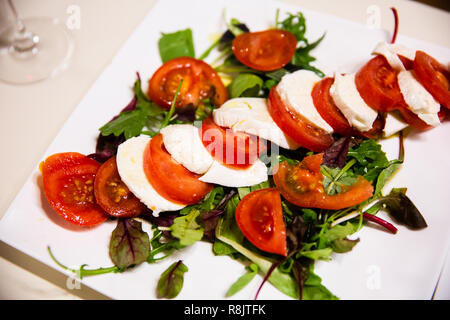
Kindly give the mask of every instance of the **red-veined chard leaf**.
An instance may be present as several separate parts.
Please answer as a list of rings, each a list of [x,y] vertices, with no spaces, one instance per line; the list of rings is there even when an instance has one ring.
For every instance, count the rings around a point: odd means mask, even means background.
[[[380,198],[380,199],[375,205],[377,208],[385,210],[396,222],[407,226],[412,229],[422,229],[428,226],[424,218],[420,212],[414,204],[406,195],[406,188],[393,188],[389,194]]]
[[[166,270],[165,270],[161,276],[157,286],[157,294],[158,298],[163,298],[172,299],[176,297],[182,289],[184,280],[184,273],[188,271],[188,268],[182,263],[182,259],[177,262],[175,262]]]
[[[150,250],[150,242],[148,234],[142,230],[142,223],[132,219],[119,219],[116,227],[112,232],[109,251],[111,259],[116,266],[121,269],[124,269],[131,266],[139,264],[147,260]]]

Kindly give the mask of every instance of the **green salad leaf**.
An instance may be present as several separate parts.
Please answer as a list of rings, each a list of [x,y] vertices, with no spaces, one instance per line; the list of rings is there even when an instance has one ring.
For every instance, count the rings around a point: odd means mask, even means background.
[[[140,78],[138,77],[133,87],[136,100],[136,107],[132,110],[124,111],[119,114],[117,118],[107,123],[99,129],[103,136],[113,135],[118,136],[124,133],[125,139],[128,139],[140,135],[146,126],[150,127],[158,126],[159,129],[167,112],[156,104],[150,101],[142,91]]]
[[[191,57],[195,58],[195,54],[193,38],[191,28],[186,28],[188,29],[178,31],[171,33],[163,33],[161,37],[158,42],[158,46],[161,59],[163,63],[175,58],[182,57]]]
[[[309,43],[308,39],[305,37],[306,29],[306,20],[304,16],[301,12],[297,12],[296,14],[288,13],[286,18],[280,22],[278,19],[278,15],[277,13],[276,26],[277,28],[288,31],[294,34],[297,40],[297,48],[292,59],[290,63],[295,66],[301,69],[309,70],[315,72],[319,77],[324,77],[324,73],[315,67],[310,64],[316,60],[316,58],[310,55],[310,52],[319,45],[326,35],[324,34],[318,39],[312,43]]]
[[[257,275],[259,270],[258,265],[257,265],[253,263],[246,267],[247,272],[243,275],[234,283],[232,285],[227,292],[226,295],[228,297],[232,296],[244,288]]]
[[[259,96],[259,94],[263,86],[263,80],[258,76],[254,74],[245,73],[241,73],[235,78],[234,78],[229,87],[230,96],[231,98],[244,97],[255,97]]]
[[[202,239],[203,235],[204,229],[196,220],[200,213],[200,211],[196,210],[192,210],[189,214],[175,218],[173,223],[170,229],[172,236],[178,239],[181,246],[188,246]]]

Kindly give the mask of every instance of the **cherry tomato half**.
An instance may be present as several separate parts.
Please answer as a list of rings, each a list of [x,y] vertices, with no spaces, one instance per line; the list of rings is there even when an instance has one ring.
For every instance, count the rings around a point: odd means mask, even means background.
[[[300,164],[291,165],[287,161],[280,163],[274,175],[274,181],[277,188],[286,200],[298,206],[324,209],[337,210],[356,205],[366,200],[372,196],[373,192],[373,188],[372,184],[361,176],[358,176],[356,182],[350,186],[342,186],[342,192],[335,195],[327,195],[322,184],[323,176],[320,171],[320,167],[323,160],[323,154],[321,153],[305,157]]]
[[[320,128],[316,126],[308,120],[293,110],[286,104],[282,100],[276,89],[276,85],[270,89],[268,104],[269,113],[274,121],[282,131],[298,144],[310,150],[318,152],[322,151],[329,147],[334,142],[332,135]]]
[[[414,71],[419,81],[426,89],[440,104],[449,109],[450,109],[450,72],[434,58],[422,51],[417,51],[414,61]]]
[[[278,69],[286,65],[292,58],[295,52],[297,44],[296,37],[290,32],[277,29],[271,29],[266,31],[256,32],[249,32],[238,35],[233,41],[232,45],[232,49],[236,57],[240,62],[249,67],[257,70],[266,71],[270,71]]]
[[[170,108],[172,102],[181,79],[183,80],[176,103],[176,108],[181,108],[190,105],[197,107],[200,101],[207,98],[211,98],[213,103],[218,107],[228,99],[228,92],[222,81],[216,71],[204,61],[188,57],[180,57],[168,61],[161,66],[153,75],[149,82],[148,93],[151,100],[163,107]]]
[[[287,254],[286,234],[285,225],[283,218],[280,193],[277,189],[271,188],[254,191],[246,195],[239,203],[236,210],[236,221],[244,236],[254,245],[258,248],[264,251],[281,255],[286,256]]]
[[[198,203],[207,194],[212,190],[213,185],[208,183],[203,182],[197,179],[202,175],[193,173],[180,164],[176,163],[164,147],[162,135],[159,134],[151,139],[144,152],[143,164],[145,173],[147,178],[155,190],[166,199],[176,203],[186,205]]]
[[[119,175],[116,162],[116,157],[114,156],[101,165],[101,166],[97,172],[94,183],[94,193],[98,204],[110,215],[116,217],[133,217],[137,216],[145,210],[145,205],[139,201],[139,199],[131,193],[127,186],[123,183]]]
[[[215,159],[225,165],[238,169],[245,169],[251,166],[259,157],[261,153],[265,151],[265,146],[263,140],[258,138],[259,137],[240,132],[234,132],[230,129],[226,129],[219,126],[209,117],[203,121],[202,126],[200,131],[202,143]]]
[[[96,202],[94,191],[94,182],[96,174],[101,165],[98,162],[84,155],[74,152],[68,152],[66,153],[59,153],[49,156],[40,166],[43,178],[44,193],[49,203],[54,210],[67,221],[80,226],[89,226],[96,225],[105,221],[108,217],[102,209]]]

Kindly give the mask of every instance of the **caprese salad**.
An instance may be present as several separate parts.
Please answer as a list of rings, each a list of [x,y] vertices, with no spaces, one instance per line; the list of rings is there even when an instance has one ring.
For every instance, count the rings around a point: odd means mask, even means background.
[[[46,198],[55,211],[68,221],[80,226],[94,226],[112,218],[118,222],[110,241],[110,257],[115,266],[108,268],[71,270],[83,276],[112,272],[122,272],[143,262],[154,263],[169,257],[171,253],[202,240],[211,242],[214,254],[231,256],[248,262],[246,276],[238,279],[230,288],[227,295],[235,294],[258,273],[289,297],[308,299],[336,299],[313,271],[314,260],[329,260],[332,254],[349,252],[360,241],[347,238],[368,221],[377,223],[395,234],[396,227],[375,215],[380,210],[385,210],[398,222],[416,230],[427,227],[425,220],[406,194],[406,188],[394,188],[387,195],[383,191],[384,185],[403,163],[403,129],[427,130],[437,126],[444,120],[450,107],[449,70],[425,52],[409,49],[393,41],[376,45],[371,59],[356,73],[325,75],[311,64],[315,59],[309,54],[323,38],[311,43],[305,37],[306,24],[303,15],[288,13],[283,21],[277,11],[275,27],[252,33],[244,23],[233,19],[227,26],[227,30],[197,59],[192,44],[192,31],[188,29],[162,35],[158,45],[163,63],[150,78],[147,92],[142,89],[139,74],[134,86],[134,98],[118,115],[101,128],[95,154],[85,155],[74,152],[53,154],[40,164]],[[183,275],[188,270],[181,260],[170,265],[157,284],[159,297],[174,298],[181,291]],[[377,140],[399,133],[399,159],[388,160]],[[151,238],[142,229],[140,219],[145,219],[154,226]],[[214,62],[205,62],[213,51],[220,53]]]

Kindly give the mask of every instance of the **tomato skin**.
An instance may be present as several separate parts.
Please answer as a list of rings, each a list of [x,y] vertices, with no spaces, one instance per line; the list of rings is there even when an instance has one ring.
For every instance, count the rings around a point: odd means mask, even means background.
[[[442,105],[448,109],[450,109],[450,72],[434,58],[422,51],[416,51],[416,55],[414,61],[413,69],[418,80],[431,95]]]
[[[126,185],[122,181],[119,175],[116,162],[116,156],[113,156],[104,163],[101,166],[97,172],[94,183],[94,192],[97,202],[104,211],[110,215],[118,218],[135,217],[142,213],[146,208],[144,204],[140,202],[138,198],[132,194]]]
[[[280,163],[273,177],[276,186],[285,199],[291,203],[298,206],[303,207],[337,210],[356,205],[366,200],[372,196],[373,192],[373,188],[372,184],[361,176],[358,176],[355,183],[342,192],[335,195],[330,196],[326,194],[322,184],[323,176],[320,171],[320,166],[323,159],[323,154],[321,153],[305,157],[300,164],[290,165],[287,161]]]
[[[268,30],[257,32],[249,32],[238,35],[233,41],[232,45],[232,49],[237,59],[245,65],[251,68],[262,71],[272,71],[280,68],[289,63],[295,52],[297,44],[296,37],[290,32],[277,29]]]
[[[168,200],[178,204],[187,205],[198,203],[207,194],[212,190],[213,185],[208,183],[203,182],[197,179],[202,175],[192,173],[180,164],[176,163],[164,147],[163,142],[162,135],[159,134],[151,139],[144,152],[144,171],[149,181],[155,190],[163,197]]]
[[[441,109],[438,114],[439,118],[441,123],[445,121],[449,117],[450,113],[449,109],[444,108],[446,107],[441,107]]]
[[[253,165],[258,159],[260,154],[264,152],[266,148],[262,140],[257,137],[241,132],[234,132],[230,129],[226,129],[219,126],[214,122],[212,118],[208,117],[203,122],[200,132],[200,136],[203,144],[213,157],[218,161],[227,166],[237,169],[246,169]]]
[[[246,195],[239,203],[236,210],[236,221],[244,236],[254,245],[258,248],[264,251],[281,255],[287,256],[286,230],[283,218],[280,193],[277,189],[271,188],[267,188],[254,191]]]
[[[398,84],[397,78],[397,74],[393,68],[389,64],[384,56],[378,55],[370,60],[356,73],[355,82],[357,89],[359,93],[368,106],[376,110],[383,112],[387,112],[395,110],[405,106],[405,103]]]
[[[400,55],[398,55],[398,56],[406,70],[412,70],[413,68],[413,60],[410,59],[404,56]]]
[[[332,127],[334,131],[342,135],[346,136],[350,136],[356,134],[346,118],[338,108],[334,102],[330,94],[330,89],[334,82],[334,78],[328,77],[323,79],[314,85],[311,95],[313,99],[314,104],[321,117]]]
[[[287,135],[298,144],[308,149],[316,152],[320,152],[326,149],[332,144],[334,140],[331,134],[316,126],[308,120],[293,110],[283,102],[280,96],[276,90],[276,86],[271,88],[269,95],[268,106],[270,115],[279,128]]]
[[[219,106],[225,102],[228,98],[228,92],[222,81],[216,71],[204,61],[189,57],[180,57],[168,61],[161,66],[153,75],[149,82],[148,93],[151,100],[163,107],[170,109],[177,88],[181,79],[183,80],[176,103],[176,108],[182,108],[190,105],[197,107],[201,99],[212,98],[214,105]]]
[[[360,132],[356,135],[362,136],[371,139],[376,139],[381,138],[385,125],[386,119],[385,117],[386,115],[380,112],[372,125],[372,128],[369,130],[364,132]]]
[[[105,221],[108,217],[96,202],[94,192],[94,178],[101,165],[96,161],[91,159],[84,155],[74,152],[68,152],[54,154],[45,159],[40,166],[43,178],[44,193],[51,207],[62,217],[67,221],[76,225],[83,226],[91,226],[99,224]]]

